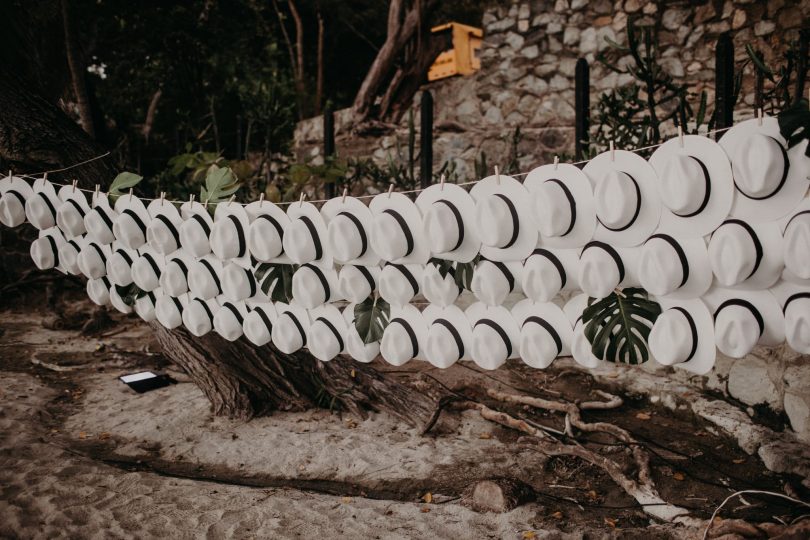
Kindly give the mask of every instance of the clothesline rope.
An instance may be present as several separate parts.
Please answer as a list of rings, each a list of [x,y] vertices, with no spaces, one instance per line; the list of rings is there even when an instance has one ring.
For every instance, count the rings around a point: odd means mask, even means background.
[[[51,173],[67,171],[108,156],[112,153],[108,151],[102,154],[75,164],[66,167],[28,174],[20,174],[19,177],[37,180],[38,176],[43,176]],[[172,200],[161,197],[154,198],[142,197],[138,197],[144,201],[164,200],[170,203],[180,205],[186,202],[185,200]],[[53,186],[57,187],[72,186],[76,189],[89,193],[94,193],[98,190],[78,187],[71,184],[62,184],[51,182]],[[660,147],[668,141],[635,149],[629,151],[635,153]],[[709,131],[701,135],[706,136],[727,131],[732,127],[727,127]],[[395,191],[396,193],[405,194],[418,193],[425,190],[426,188],[415,189],[402,191]],[[303,201],[313,204],[321,204],[326,202],[331,199],[324,199],[308,200],[304,197]],[[360,199],[371,199],[383,193],[356,196],[353,198]],[[524,173],[503,174],[514,178],[527,176],[530,172],[522,172]],[[457,183],[453,185],[462,186],[474,185],[482,180],[474,180],[469,182]],[[298,201],[286,201],[288,202],[271,203],[279,206],[285,206],[297,203]],[[570,163],[570,165],[580,165],[588,163],[591,159]],[[235,201],[231,201],[244,206],[251,203],[242,203]],[[611,142],[611,150],[614,148]],[[199,201],[204,204],[207,201]],[[679,136],[682,136],[679,129]]]

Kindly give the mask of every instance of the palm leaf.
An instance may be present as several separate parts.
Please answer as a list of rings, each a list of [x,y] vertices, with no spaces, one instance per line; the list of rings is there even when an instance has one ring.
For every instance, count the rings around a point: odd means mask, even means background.
[[[590,298],[588,307],[584,310],[582,318],[585,329],[585,335],[592,347],[593,354],[598,358],[615,363],[640,364],[649,360],[647,341],[652,327],[661,312],[661,307],[657,302],[650,300],[646,291],[640,288],[627,288],[620,292],[615,291],[607,297],[595,302]]]
[[[389,322],[390,318],[390,306],[385,300],[377,296],[370,296],[365,300],[354,307],[354,323],[359,335],[365,344],[367,344],[378,341],[382,339],[383,333]]]
[[[216,165],[212,165],[208,170],[206,175],[205,186],[201,187],[200,196],[201,201],[215,204],[226,200],[238,190],[240,186],[235,175],[231,169],[227,167],[220,167]]]
[[[290,264],[268,263],[261,263],[256,269],[254,274],[260,285],[262,291],[270,297],[272,301],[288,303],[292,300],[292,277],[297,268],[295,265]]]

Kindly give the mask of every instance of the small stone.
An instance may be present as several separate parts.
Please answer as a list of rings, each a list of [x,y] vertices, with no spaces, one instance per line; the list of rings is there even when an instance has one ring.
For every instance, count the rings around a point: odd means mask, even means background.
[[[721,18],[726,19],[724,18],[729,18],[732,14],[734,10],[734,8],[733,4],[731,0],[726,0],[723,6],[723,9],[721,14]]]
[[[492,33],[501,32],[507,30],[515,26],[515,20],[508,18],[504,18],[493,23],[486,27],[488,33]]]
[[[520,5],[518,12],[518,19],[520,20],[529,19],[531,14],[530,7],[528,3],[524,3]]]
[[[778,19],[779,27],[784,29],[800,27],[804,20],[800,9],[796,7],[787,8],[779,14]]]
[[[597,18],[593,20],[593,25],[597,27],[600,27],[608,25],[612,23],[612,17],[610,16],[602,16]]]
[[[562,43],[557,39],[552,36],[548,36],[548,50],[553,53],[557,53],[562,51],[563,47]]]
[[[673,9],[667,9],[662,16],[662,25],[669,30],[677,30],[685,21],[688,14],[685,10]]]
[[[523,56],[529,59],[536,59],[539,55],[539,49],[537,45],[533,45],[523,49],[521,53]]]
[[[760,21],[755,25],[754,30],[756,36],[762,36],[770,34],[775,30],[775,23],[771,21]]]
[[[738,29],[742,27],[746,21],[746,13],[742,10],[738,9],[735,10],[731,25],[732,25],[732,29]]]
[[[578,28],[569,26],[565,30],[563,37],[563,45],[573,45],[579,42],[580,32]]]
[[[568,4],[567,0],[556,0],[555,4],[554,9],[557,12],[563,12],[567,10],[568,10]]]
[[[702,67],[702,65],[698,62],[692,62],[687,66],[686,70],[688,74],[692,74],[698,72]]]
[[[624,7],[624,11],[628,13],[633,13],[638,11],[642,8],[640,0],[626,0]]]
[[[726,21],[718,21],[720,22],[711,23],[706,26],[708,32],[712,34],[720,34],[726,32],[730,29],[730,24]]]
[[[647,2],[644,6],[642,10],[644,14],[649,15],[655,14],[658,10],[658,5],[654,2]]]
[[[598,48],[597,37],[597,32],[595,28],[589,27],[582,31],[579,46],[580,52],[584,54],[596,52]]]
[[[590,8],[597,14],[603,15],[611,13],[613,9],[610,0],[597,0],[596,2],[592,2]]]
[[[489,107],[484,115],[484,119],[487,123],[492,124],[498,124],[503,122],[503,117],[499,108],[492,106]]]
[[[569,79],[560,75],[554,75],[549,82],[549,86],[551,90],[556,90],[556,91],[568,89],[570,85]]]
[[[525,41],[525,38],[519,34],[513,32],[509,32],[506,37],[505,41],[511,48],[516,50],[521,49]]]
[[[527,20],[519,20],[518,23],[517,27],[519,32],[527,32],[529,28],[529,21]]]
[[[575,11],[579,10],[588,5],[588,0],[572,0],[571,3],[571,11]]]
[[[554,22],[553,23],[549,23],[546,28],[546,33],[549,34],[555,34],[561,32],[563,28],[561,23]]]
[[[769,405],[775,410],[781,409],[781,400],[777,389],[769,374],[768,362],[752,354],[738,360],[731,367],[728,377],[728,393],[748,405],[765,404]]]
[[[695,12],[693,21],[695,25],[700,25],[712,18],[716,15],[716,11],[713,2],[707,2],[707,3],[697,8]]]

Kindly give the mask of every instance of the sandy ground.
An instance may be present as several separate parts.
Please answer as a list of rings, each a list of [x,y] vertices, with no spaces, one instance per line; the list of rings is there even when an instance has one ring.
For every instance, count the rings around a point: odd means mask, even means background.
[[[486,423],[472,413],[447,416],[429,437],[377,413],[363,421],[325,410],[280,414],[243,423],[212,416],[204,396],[180,373],[177,385],[138,395],[116,380],[119,375],[143,369],[172,368],[159,356],[144,324],[117,318],[114,325],[93,338],[80,338],[76,329],[45,329],[52,321],[22,302],[0,312],[0,532],[1,538],[292,538],[322,536],[333,538],[689,538],[699,532],[655,524],[599,470],[572,459],[549,459],[514,444],[518,435]],[[776,490],[785,479],[773,475],[727,440],[711,433],[691,417],[682,418],[631,398],[621,410],[600,412],[600,419],[619,423],[644,439],[655,439],[654,473],[663,495],[705,517],[727,494],[756,478],[759,486]],[[520,477],[542,492],[542,498],[504,514],[477,513],[460,504],[462,490],[476,480],[500,476]],[[578,378],[565,384],[563,375],[530,381],[526,371],[504,370],[497,377],[562,393],[589,386]],[[736,517],[786,515],[786,507],[757,503],[729,507]],[[442,372],[445,383],[461,388],[480,375],[466,370]]]

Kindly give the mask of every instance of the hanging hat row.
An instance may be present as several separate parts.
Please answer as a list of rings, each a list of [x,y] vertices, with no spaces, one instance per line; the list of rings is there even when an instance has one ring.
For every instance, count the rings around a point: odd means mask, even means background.
[[[716,347],[729,356],[742,357],[757,343],[775,344],[785,339],[798,352],[810,353],[810,202],[805,198],[810,170],[803,143],[786,150],[776,119],[765,117],[737,124],[717,143],[703,136],[681,135],[659,146],[648,162],[633,152],[612,149],[595,157],[582,168],[554,162],[531,171],[523,182],[497,173],[476,183],[471,190],[443,182],[421,191],[415,201],[394,191],[374,196],[369,205],[345,195],[326,201],[320,209],[304,200],[282,207],[263,200],[244,205],[232,201],[217,204],[212,218],[206,205],[192,200],[177,206],[161,197],[146,204],[130,192],[114,200],[97,190],[89,199],[74,184],[57,189],[44,178],[30,184],[15,176],[0,180],[0,221],[12,227],[27,220],[41,231],[30,251],[37,267],[87,275],[90,298],[174,327],[183,324],[198,336],[214,329],[229,340],[245,335],[259,345],[265,336],[286,352],[305,346],[325,361],[336,348],[364,362],[380,353],[393,364],[421,357],[441,367],[463,357],[490,369],[520,355],[529,366],[546,367],[557,355],[570,354],[588,366],[596,361],[577,321],[585,307],[571,300],[562,319],[550,302],[562,291],[584,291],[577,299],[605,297],[618,287],[643,286],[666,308],[649,337],[650,350],[658,361],[700,371],[707,365],[698,355]],[[377,291],[393,308],[381,343],[353,347],[353,306]],[[291,281],[293,304],[269,303],[255,275],[260,263],[297,264]],[[454,304],[461,293],[451,267],[476,262],[471,285],[474,303],[464,311]],[[121,298],[121,288],[133,284],[146,293],[130,305]],[[422,297],[431,304],[421,311],[409,302]],[[441,271],[430,258],[449,264],[450,273]],[[340,313],[333,302],[352,302]]]

